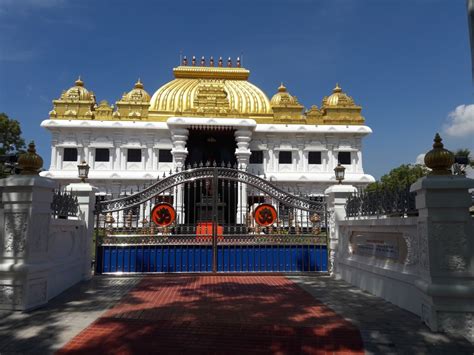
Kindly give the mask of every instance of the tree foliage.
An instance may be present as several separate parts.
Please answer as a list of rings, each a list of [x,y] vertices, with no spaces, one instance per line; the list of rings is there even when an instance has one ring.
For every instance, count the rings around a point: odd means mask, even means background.
[[[21,136],[22,132],[21,129],[20,124],[17,120],[11,119],[4,113],[0,113],[0,178],[8,176],[8,169],[6,169],[6,162],[8,162],[7,155],[17,155],[24,152],[25,144],[24,140]]]
[[[9,118],[7,114],[3,113],[0,113],[0,155],[17,152],[25,148],[25,144],[24,140],[21,136],[22,132],[20,127],[20,123],[16,120]]]
[[[404,188],[412,184],[420,178],[428,174],[429,170],[425,166],[418,164],[403,164],[398,167],[393,169],[387,174],[383,175],[380,180],[370,184],[366,187],[368,191],[373,191],[379,189],[397,189]]]
[[[465,148],[461,149],[459,149],[454,152],[455,157],[456,156],[460,156],[465,157],[468,159],[468,165],[471,165],[469,166],[474,167],[474,159],[471,155],[471,153],[469,149]]]

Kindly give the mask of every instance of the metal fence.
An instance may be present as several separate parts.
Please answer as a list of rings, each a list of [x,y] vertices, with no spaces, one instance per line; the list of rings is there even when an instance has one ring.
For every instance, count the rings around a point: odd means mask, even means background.
[[[51,205],[52,215],[53,213],[54,218],[65,219],[69,217],[77,217],[79,209],[78,206],[78,202],[77,197],[72,195],[69,191],[63,191],[59,190],[55,191]]]
[[[415,198],[416,194],[409,191],[410,186],[397,189],[381,189],[377,190],[356,192],[348,198],[345,208],[347,217],[374,216],[397,216],[401,217],[408,216],[414,216],[419,215],[415,205]]]

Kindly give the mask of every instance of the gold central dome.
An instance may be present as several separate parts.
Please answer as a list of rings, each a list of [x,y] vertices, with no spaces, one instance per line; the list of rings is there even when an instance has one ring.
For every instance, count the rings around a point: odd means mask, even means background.
[[[254,85],[247,81],[250,72],[246,69],[233,67],[210,67],[180,66],[173,69],[175,79],[162,86],[153,95],[150,102],[149,114],[158,116],[189,115],[193,116],[242,117],[254,118],[263,117],[272,117],[272,111],[270,102],[264,92]]]

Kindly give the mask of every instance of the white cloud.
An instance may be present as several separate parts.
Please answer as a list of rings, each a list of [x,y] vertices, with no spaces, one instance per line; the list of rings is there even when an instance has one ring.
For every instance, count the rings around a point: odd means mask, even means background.
[[[443,128],[445,133],[450,136],[457,137],[466,137],[470,135],[474,135],[474,104],[469,105],[460,105],[453,111],[448,115],[448,119],[446,123]]]
[[[415,164],[425,165],[424,164],[424,158],[426,154],[427,153],[421,153],[423,154],[419,154],[416,159]]]

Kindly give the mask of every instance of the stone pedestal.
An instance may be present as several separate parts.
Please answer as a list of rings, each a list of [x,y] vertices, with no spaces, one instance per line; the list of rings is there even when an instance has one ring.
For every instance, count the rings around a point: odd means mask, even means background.
[[[459,176],[452,176],[430,176],[420,179],[411,186],[411,191],[417,192],[416,205],[419,212],[418,229],[420,265],[420,278],[415,284],[423,293],[421,315],[423,320],[433,331],[442,331],[463,336],[474,342],[474,238],[473,219],[469,214],[469,208],[472,202],[468,189],[474,187],[474,180]]]
[[[94,228],[94,222],[95,218],[94,214],[95,204],[95,195],[98,189],[88,183],[74,183],[67,185],[66,190],[72,193],[71,194],[77,197],[79,208],[79,219],[85,222],[87,238],[86,243],[86,247],[84,251],[85,262],[83,274],[83,280],[89,280],[92,276],[92,255]]]
[[[0,244],[1,248],[0,257],[0,309],[26,310],[45,304],[48,299],[48,237],[50,232],[51,216],[51,204],[53,196],[53,190],[56,186],[56,181],[38,176],[12,176],[5,179],[0,179],[0,191],[2,195],[0,211]]]
[[[346,216],[345,205],[347,200],[350,195],[357,191],[355,187],[351,185],[337,184],[339,185],[333,185],[325,190],[325,194],[327,197],[327,209],[329,214],[328,218],[329,230],[329,270],[331,274],[337,274],[336,255],[338,250],[340,237],[339,234],[339,227],[338,222],[344,220]]]

